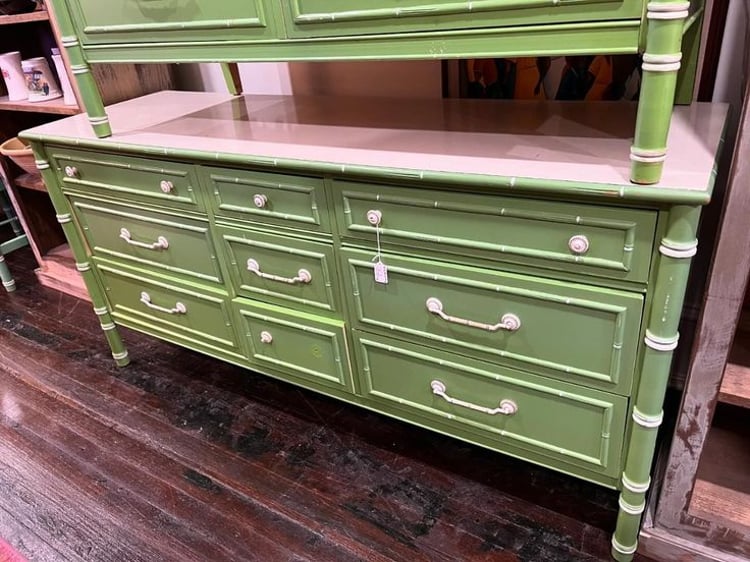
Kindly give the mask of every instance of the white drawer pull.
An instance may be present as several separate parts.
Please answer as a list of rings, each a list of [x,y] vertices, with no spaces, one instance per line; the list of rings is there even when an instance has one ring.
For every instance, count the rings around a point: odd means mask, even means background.
[[[151,302],[151,298],[149,294],[143,291],[140,296],[140,301],[150,309],[169,314],[186,314],[187,310],[186,306],[182,302],[177,302],[174,307],[170,309],[156,305]]]
[[[79,172],[77,168],[73,166],[66,166],[64,169],[65,175],[70,178],[78,178],[79,176]]]
[[[499,323],[495,324],[488,324],[465,319],[448,315],[443,312],[443,304],[439,299],[431,297],[426,300],[427,310],[431,313],[437,315],[445,321],[458,324],[481,329],[492,332],[495,332],[500,330],[515,331],[519,329],[521,325],[521,320],[517,315],[509,313],[504,314],[501,318]]]
[[[366,215],[367,220],[371,225],[375,226],[379,226],[382,221],[382,212],[378,210],[369,210]]]
[[[258,194],[254,195],[253,200],[255,206],[260,209],[264,209],[266,207],[268,203],[268,199],[266,195],[262,194]]]
[[[132,236],[128,229],[124,228],[121,228],[119,237],[126,241],[130,245],[151,250],[156,250],[167,249],[169,246],[168,240],[162,236],[157,237],[157,242],[153,243],[148,243],[132,240]]]
[[[174,188],[174,186],[173,182],[166,180],[162,180],[160,183],[160,188],[163,193],[168,194],[172,192]]]
[[[300,269],[295,277],[290,278],[261,272],[259,263],[252,258],[247,260],[247,270],[262,278],[284,283],[289,284],[295,284],[299,283],[308,284],[312,281],[311,273],[305,269]]]
[[[260,335],[260,339],[261,343],[266,344],[271,344],[273,340],[273,337],[271,333],[267,331],[262,331]]]
[[[500,402],[499,407],[495,408],[489,408],[473,404],[459,399],[453,398],[447,395],[447,389],[444,383],[438,380],[434,380],[430,383],[432,391],[435,395],[439,396],[451,404],[463,407],[490,415],[495,415],[499,414],[509,416],[514,415],[518,410],[516,403],[510,400],[505,399]]]
[[[585,254],[589,250],[590,244],[588,238],[584,235],[576,235],[571,237],[568,243],[569,249],[574,253],[580,255]]]

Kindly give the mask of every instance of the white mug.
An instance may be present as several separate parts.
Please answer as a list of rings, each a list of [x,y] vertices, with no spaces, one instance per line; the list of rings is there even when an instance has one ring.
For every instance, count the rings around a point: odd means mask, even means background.
[[[25,100],[29,98],[24,74],[22,68],[21,55],[19,51],[14,51],[0,54],[0,72],[4,80],[8,94],[9,101],[16,101]]]
[[[30,102],[36,102],[45,101],[62,97],[62,94],[50,70],[47,60],[42,56],[22,61],[22,66],[26,81],[26,85],[28,92],[28,98]]]

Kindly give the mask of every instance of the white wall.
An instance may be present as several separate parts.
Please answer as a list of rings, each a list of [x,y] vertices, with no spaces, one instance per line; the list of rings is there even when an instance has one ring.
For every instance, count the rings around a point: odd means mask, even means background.
[[[441,97],[441,66],[439,61],[379,61],[373,62],[266,63],[243,63],[239,65],[244,92],[252,94],[311,94],[368,95],[380,97],[412,98]],[[181,88],[193,90],[227,91],[220,66],[216,64],[195,65],[181,65],[179,72]]]

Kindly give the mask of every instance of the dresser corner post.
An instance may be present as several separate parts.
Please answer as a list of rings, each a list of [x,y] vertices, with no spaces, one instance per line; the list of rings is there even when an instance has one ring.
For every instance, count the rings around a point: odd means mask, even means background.
[[[50,0],[54,16],[61,35],[60,41],[61,45],[66,51],[73,76],[77,84],[81,102],[88,116],[89,121],[97,137],[102,138],[111,136],[112,131],[99,89],[94,78],[70,15],[69,9],[64,1],[58,0]]]
[[[72,210],[68,201],[59,188],[56,177],[43,147],[39,142],[32,142],[31,146],[33,150],[37,166],[41,174],[57,216],[57,220],[60,224],[76,261],[76,268],[80,272],[87,289],[96,314],[111,349],[112,355],[118,367],[123,367],[128,365],[130,361],[128,353],[111,315],[105,295],[91,266],[88,254],[73,221]]]
[[[660,181],[665,160],[667,156],[667,140],[674,102],[678,72],[680,68],[682,56],[681,50],[684,22],[688,18],[690,2],[679,0],[650,0],[647,5],[647,31],[645,51],[643,55],[641,89],[639,99],[634,141],[630,151],[631,167],[631,182],[638,184],[653,184]]]
[[[701,211],[701,206],[676,205],[670,209],[666,231],[660,243],[655,283],[643,348],[643,361],[631,409],[633,426],[629,439],[625,443],[625,467],[621,477],[621,491],[616,529],[612,539],[612,557],[619,562],[630,562],[636,550],[642,515],[646,505],[646,494],[650,486],[650,473],[655,450],[657,433],[663,417],[663,403],[667,387],[674,349],[678,346],[678,329],[692,257],[697,253],[696,233]]]

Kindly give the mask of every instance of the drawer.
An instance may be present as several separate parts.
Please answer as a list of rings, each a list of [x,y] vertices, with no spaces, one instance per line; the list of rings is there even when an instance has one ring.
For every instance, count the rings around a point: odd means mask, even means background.
[[[456,255],[506,261],[571,272],[641,282],[647,281],[656,223],[656,212],[638,209],[617,208],[455,192],[400,188],[336,181],[336,196],[342,211],[337,218],[342,236],[370,240],[375,245],[376,227],[367,219],[379,216],[381,241],[385,248],[397,244],[426,248]]]
[[[154,335],[199,351],[230,358],[235,361],[245,361],[234,330],[230,301],[226,292],[197,284],[183,284],[162,276],[151,276],[145,271],[96,258],[94,262],[100,275],[115,321],[131,328]]]
[[[318,178],[254,171],[204,167],[201,172],[213,198],[214,213],[219,217],[228,217],[289,228],[315,231],[330,234],[330,225],[324,189],[323,179]]]
[[[297,308],[309,308],[315,310],[337,311],[341,308],[338,303],[339,295],[338,284],[335,280],[335,261],[332,245],[286,236],[271,234],[247,228],[243,229],[217,225],[216,231],[222,241],[233,283],[239,295]]]
[[[277,39],[278,33],[274,26],[275,19],[269,11],[274,5],[263,0],[243,0],[239,1],[223,0],[142,0],[120,1],[115,3],[98,0],[67,0],[78,35],[84,44],[115,44],[209,42],[215,44],[221,41],[240,41]]]
[[[269,373],[314,387],[320,386],[353,392],[353,385],[344,332],[344,322],[326,319],[273,306],[238,298],[234,300],[234,307],[241,320],[241,330],[252,363],[262,370],[269,369]]]
[[[555,3],[553,9],[549,8],[553,3],[496,1],[458,2],[454,0],[359,0],[354,5],[346,0],[296,0],[292,2],[283,2],[289,37],[310,37],[353,36],[368,34],[400,34],[412,32],[425,32],[469,30],[478,30],[495,27],[549,24],[579,23],[585,21],[612,21],[626,19],[640,20],[643,12],[643,0],[581,0]]]
[[[354,339],[361,371],[363,393],[396,415],[460,438],[559,469],[561,461],[570,467],[566,471],[581,475],[581,469],[616,478],[621,472],[621,450],[627,410],[627,398],[548,379],[411,344],[354,332]]]
[[[167,213],[157,213],[122,204],[116,205],[81,196],[68,196],[77,220],[94,255],[131,260],[146,265],[204,280],[218,283],[222,282],[222,275],[207,222]]]
[[[470,356],[478,355],[501,363],[565,380],[598,387],[623,394],[629,393],[638,347],[643,298],[638,294],[465,266],[443,264],[421,259],[382,255],[388,270],[388,285],[375,282],[373,253],[350,249],[343,249],[344,276],[356,328],[403,336],[416,342],[441,347],[448,347]]]
[[[51,147],[50,151],[54,169],[64,190],[103,195],[121,200],[135,200],[161,207],[197,211],[205,209],[200,196],[194,167],[188,164],[169,162],[118,155],[80,151],[62,147]]]

